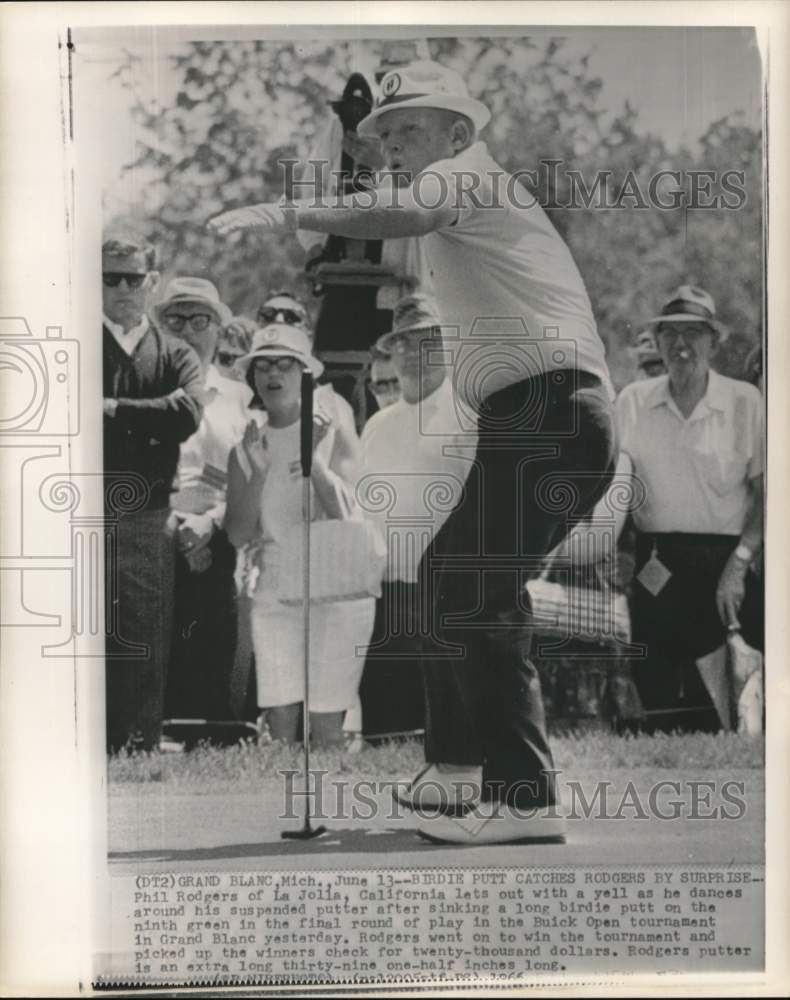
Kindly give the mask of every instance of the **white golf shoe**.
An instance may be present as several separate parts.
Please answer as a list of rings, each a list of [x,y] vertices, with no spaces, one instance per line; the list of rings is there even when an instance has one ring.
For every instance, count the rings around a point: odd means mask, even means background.
[[[566,838],[566,826],[564,817],[560,813],[561,806],[536,807],[531,809],[511,807],[494,802],[482,802],[474,808],[456,816],[438,813],[430,815],[417,815],[416,822],[419,835],[432,842],[483,846],[491,844],[526,843],[564,843]]]

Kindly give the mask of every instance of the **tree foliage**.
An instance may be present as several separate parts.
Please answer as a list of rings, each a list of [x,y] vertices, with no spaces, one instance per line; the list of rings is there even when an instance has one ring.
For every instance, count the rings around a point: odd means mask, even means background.
[[[763,319],[762,136],[733,117],[712,123],[696,151],[669,152],[662,138],[643,132],[634,108],[610,109],[601,106],[602,82],[590,73],[588,57],[569,54],[560,38],[433,38],[431,56],[461,72],[473,93],[492,109],[492,120],[484,135],[495,158],[510,170],[535,169],[535,180],[526,182],[570,245],[586,283],[616,382],[622,384],[634,374],[628,343],[676,285],[688,280],[711,291],[732,334],[720,352],[719,369],[738,375],[744,355],[761,334]],[[326,101],[339,95],[362,50],[374,65],[374,43],[305,43],[254,41],[192,42],[170,57],[179,82],[175,99],[165,107],[136,97],[132,113],[139,136],[139,156],[125,168],[138,173],[140,200],[134,211],[158,245],[170,272],[211,276],[235,312],[252,312],[267,289],[286,285],[307,294],[301,246],[292,238],[277,240],[250,236],[228,245],[207,234],[205,221],[228,208],[281,195],[283,179],[280,159],[304,159],[329,113]],[[714,195],[724,171],[742,171],[745,201],[735,208],[656,207],[647,196],[652,178],[660,171],[679,170],[687,197],[690,171],[715,171]],[[580,189],[589,194],[606,171],[605,200],[571,206]],[[131,91],[135,92],[135,63],[128,56],[117,69]]]

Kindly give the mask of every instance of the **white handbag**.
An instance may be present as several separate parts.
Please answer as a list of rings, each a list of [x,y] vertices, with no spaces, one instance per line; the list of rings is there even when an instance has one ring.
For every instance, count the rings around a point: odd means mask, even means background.
[[[313,521],[310,526],[310,604],[321,604],[379,597],[387,559],[386,544],[373,524],[360,516],[345,520],[327,519]],[[284,537],[282,545],[282,560],[279,568],[277,593],[280,603],[293,606],[303,605],[303,576],[302,569],[303,525],[295,525]]]

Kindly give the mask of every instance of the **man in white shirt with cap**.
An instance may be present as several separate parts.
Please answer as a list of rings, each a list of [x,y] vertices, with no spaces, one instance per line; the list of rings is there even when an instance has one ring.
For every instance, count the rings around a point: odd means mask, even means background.
[[[648,656],[637,665],[636,678],[646,710],[656,712],[657,725],[668,730],[730,728],[729,705],[719,692],[728,631],[742,631],[745,642],[758,647],[762,644],[762,602],[758,575],[751,569],[759,560],[763,534],[764,418],[762,396],[752,384],[718,374],[710,363],[727,330],[717,317],[714,299],[706,290],[688,282],[675,290],[651,322],[666,375],[625,386],[617,400],[621,444],[645,490],[645,500],[632,513],[637,533],[635,575],[631,599],[634,640],[646,644]]]
[[[529,659],[531,636],[524,578],[539,574],[544,557],[594,505],[610,481],[615,462],[615,439],[608,370],[585,287],[567,247],[529,192],[493,160],[477,134],[491,116],[486,106],[470,97],[461,76],[428,60],[399,68],[383,77],[379,105],[357,126],[360,136],[378,136],[386,163],[399,182],[315,208],[312,201],[256,205],[227,212],[210,223],[221,236],[249,228],[279,232],[301,229],[362,238],[424,237],[443,324],[456,330],[444,340],[452,359],[454,392],[477,418],[478,442],[464,502],[454,509],[423,560],[421,574],[432,595],[435,637],[456,651],[425,669],[432,700],[445,706],[443,715],[429,724],[428,740],[445,772],[427,771],[403,798],[416,804],[421,781],[447,794],[434,813],[417,815],[419,833],[441,842],[481,844],[565,838],[564,820],[557,813],[556,773],[547,739],[538,674]],[[461,776],[472,763],[465,745],[465,720],[472,714],[478,721],[484,756],[481,797],[462,795],[450,777],[453,764]]]

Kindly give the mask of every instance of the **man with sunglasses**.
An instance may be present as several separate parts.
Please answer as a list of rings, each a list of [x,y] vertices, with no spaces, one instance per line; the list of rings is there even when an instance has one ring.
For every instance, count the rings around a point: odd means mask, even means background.
[[[256,317],[257,323],[261,328],[273,323],[284,323],[288,325],[298,326],[308,331],[312,339],[313,334],[310,318],[306,308],[297,298],[287,291],[275,291],[259,307]]]
[[[189,345],[158,330],[146,317],[146,304],[158,281],[154,248],[139,238],[126,235],[105,240],[102,247],[103,325],[104,463],[110,517],[117,526],[117,550],[106,571],[114,574],[114,605],[106,658],[108,750],[113,751],[125,746],[149,751],[159,745],[165,682],[171,634],[174,581],[175,541],[170,525],[169,497],[178,461],[180,444],[196,431],[201,419],[203,375],[198,357]],[[131,480],[145,496],[141,508],[130,512],[112,508],[112,498],[123,494],[111,485]]]
[[[249,419],[248,405],[252,395],[248,385],[224,377],[216,362],[224,326],[232,319],[231,310],[222,302],[214,284],[200,277],[177,277],[170,282],[154,312],[155,323],[166,331],[189,344],[199,357],[205,382],[203,392],[204,412],[199,428],[180,448],[177,488],[169,500],[177,521],[175,624],[166,699],[168,717],[226,720],[231,716],[229,692],[237,639],[237,611],[233,579],[237,555],[221,526],[224,517],[229,453],[241,437]]]

